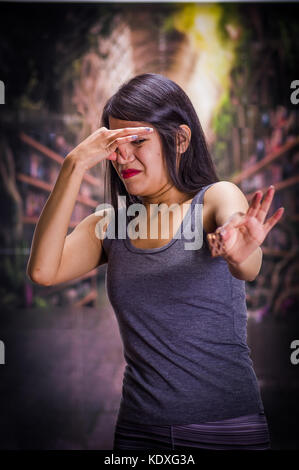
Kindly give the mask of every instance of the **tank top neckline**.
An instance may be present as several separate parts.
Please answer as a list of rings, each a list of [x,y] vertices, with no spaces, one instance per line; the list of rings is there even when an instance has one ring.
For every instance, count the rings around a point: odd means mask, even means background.
[[[143,249],[135,247],[131,242],[130,238],[127,234],[127,237],[123,239],[124,244],[128,250],[136,253],[145,254],[154,253],[158,253],[165,250],[174,244],[177,240],[181,239],[178,236],[182,228],[184,221],[187,221],[187,218],[191,216],[191,211],[193,211],[194,206],[200,195],[203,190],[206,186],[202,187],[194,196],[192,200],[184,217],[175,234],[171,240],[166,244],[160,247]],[[203,227],[203,233],[206,234],[206,232]]]

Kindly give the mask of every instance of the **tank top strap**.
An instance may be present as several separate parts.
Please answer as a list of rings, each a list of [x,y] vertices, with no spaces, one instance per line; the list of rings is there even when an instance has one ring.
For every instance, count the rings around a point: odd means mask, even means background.
[[[191,220],[191,228],[193,232],[195,229],[195,218],[200,220],[200,227],[203,227],[203,210],[202,212],[204,194],[207,189],[215,183],[212,183],[207,185],[200,189],[193,199],[192,203]]]

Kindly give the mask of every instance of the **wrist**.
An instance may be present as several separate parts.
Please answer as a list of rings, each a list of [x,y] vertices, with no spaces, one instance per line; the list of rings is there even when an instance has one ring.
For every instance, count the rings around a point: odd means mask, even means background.
[[[237,268],[241,263],[232,258],[230,255],[224,254],[222,256],[229,265],[233,267]]]
[[[246,260],[242,261],[244,262],[239,262],[235,261],[228,257],[224,257],[224,258],[229,265],[235,268],[237,268],[241,266]]]
[[[260,246],[257,246],[246,258],[239,261],[235,259],[234,259],[230,256],[223,255],[225,256],[223,256],[227,262],[227,263],[236,268],[241,267],[248,262],[248,260],[255,258],[257,255],[258,254],[261,258],[262,256],[262,250]]]
[[[262,250],[259,245],[249,256],[241,261],[235,261],[228,257],[224,257],[228,264],[228,267],[232,275],[239,279],[250,281],[254,280],[258,274],[260,270],[262,262],[262,256],[263,258]]]
[[[224,257],[224,258],[227,263],[228,268],[232,275],[238,279],[243,280],[247,280],[244,271],[246,271],[246,261],[248,260],[241,261],[243,262],[238,262],[228,257]]]
[[[83,177],[86,170],[83,160],[79,158],[76,154],[70,153],[65,157],[63,164],[64,167],[68,168],[71,172],[76,174],[79,176]]]

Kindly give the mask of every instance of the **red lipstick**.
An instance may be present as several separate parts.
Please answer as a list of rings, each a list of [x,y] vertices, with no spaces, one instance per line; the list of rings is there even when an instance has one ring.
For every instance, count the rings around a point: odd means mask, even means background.
[[[122,175],[125,179],[135,175],[141,172],[139,171],[141,170],[130,169],[122,171]]]

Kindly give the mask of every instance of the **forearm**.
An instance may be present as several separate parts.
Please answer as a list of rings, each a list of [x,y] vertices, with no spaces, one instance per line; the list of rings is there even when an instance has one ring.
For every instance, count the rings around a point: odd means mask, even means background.
[[[246,260],[239,264],[234,264],[227,260],[228,266],[230,271],[233,276],[239,279],[247,281],[253,281],[257,276],[260,270],[262,263],[262,259],[263,255],[262,251],[259,246],[253,253],[246,258]]]
[[[53,279],[58,269],[61,260],[65,239],[74,207],[80,187],[84,172],[80,164],[76,162],[73,158],[67,156],[62,165],[59,175],[52,191],[42,211],[35,229],[32,242],[29,260],[27,266],[27,274],[33,281],[37,282],[46,283]]]

